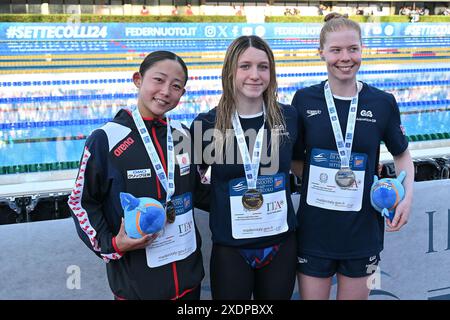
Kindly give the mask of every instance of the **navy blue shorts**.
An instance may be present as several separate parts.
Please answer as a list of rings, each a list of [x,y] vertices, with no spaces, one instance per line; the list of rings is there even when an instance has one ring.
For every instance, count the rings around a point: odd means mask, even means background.
[[[357,278],[369,276],[376,271],[380,258],[379,254],[367,258],[351,259],[332,259],[312,256],[310,255],[303,254],[298,256],[297,267],[297,271],[303,274],[314,277],[325,278],[331,277],[337,273],[353,278]]]

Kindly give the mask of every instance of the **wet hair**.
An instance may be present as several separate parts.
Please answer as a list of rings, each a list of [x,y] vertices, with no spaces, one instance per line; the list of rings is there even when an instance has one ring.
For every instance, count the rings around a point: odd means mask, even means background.
[[[182,58],[175,54],[175,53],[168,51],[154,51],[146,56],[140,66],[139,71],[139,72],[143,78],[144,74],[144,73],[156,63],[160,61],[166,60],[170,60],[177,61],[180,65],[182,68],[185,75],[184,86],[187,82],[188,78],[188,70],[186,65]]]
[[[361,29],[358,23],[352,20],[348,19],[348,15],[340,15],[342,14],[332,12],[326,15],[324,19],[325,23],[321,30],[320,35],[320,49],[323,49],[326,39],[327,33],[339,31],[345,29],[351,29],[357,31],[361,42],[362,42],[362,36]]]
[[[222,86],[223,92],[216,110],[216,117],[215,128],[225,136],[225,140],[216,139],[216,149],[220,156],[224,144],[229,146],[232,144],[226,144],[226,139],[230,138],[226,134],[228,129],[232,129],[232,116],[237,108],[235,97],[236,97],[235,78],[238,67],[238,60],[245,50],[251,47],[264,51],[267,55],[269,62],[270,81],[267,88],[263,93],[263,100],[266,107],[266,118],[269,129],[280,128],[285,128],[285,123],[280,106],[277,101],[278,97],[277,93],[278,89],[276,77],[275,63],[275,59],[272,51],[268,44],[261,38],[252,34],[251,36],[241,36],[235,39],[229,46],[226,52],[222,72]]]
[[[278,88],[276,79],[275,62],[274,56],[272,51],[268,44],[261,38],[252,34],[251,36],[241,36],[234,40],[229,46],[226,52],[222,72],[222,83],[223,93],[220,99],[217,109],[216,128],[223,132],[232,127],[231,122],[231,118],[237,107],[235,99],[236,94],[235,89],[235,78],[238,67],[238,60],[245,50],[251,47],[264,51],[267,55],[269,62],[270,80],[267,88],[263,94],[263,99],[266,107],[267,115],[267,119],[270,129],[277,125],[284,124],[281,110],[277,102],[278,97],[277,92]]]

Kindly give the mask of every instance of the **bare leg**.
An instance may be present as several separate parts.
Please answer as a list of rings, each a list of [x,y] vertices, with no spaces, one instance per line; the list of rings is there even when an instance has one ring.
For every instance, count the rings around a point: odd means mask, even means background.
[[[298,281],[300,296],[302,300],[327,300],[329,299],[332,281],[332,277],[326,278],[322,278],[309,276],[298,272]]]
[[[351,278],[338,273],[337,276],[338,285],[337,290],[337,300],[368,300],[369,292],[370,294],[370,289],[368,288],[367,281],[369,277]]]

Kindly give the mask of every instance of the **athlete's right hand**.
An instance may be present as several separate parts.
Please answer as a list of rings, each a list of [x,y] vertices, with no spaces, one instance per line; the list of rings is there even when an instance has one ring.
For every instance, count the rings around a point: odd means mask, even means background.
[[[139,239],[135,239],[128,237],[125,231],[124,219],[122,219],[120,228],[119,233],[115,236],[116,245],[120,252],[133,251],[131,250],[143,249],[149,245],[154,241],[158,235],[157,233],[152,235],[146,235]]]

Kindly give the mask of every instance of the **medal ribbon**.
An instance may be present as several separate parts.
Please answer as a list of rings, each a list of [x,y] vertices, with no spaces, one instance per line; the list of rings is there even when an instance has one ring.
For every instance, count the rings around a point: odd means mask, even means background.
[[[137,107],[132,113],[133,119],[139,132],[154,169],[161,184],[166,191],[166,203],[170,201],[175,191],[174,177],[175,167],[174,145],[170,127],[169,118],[166,119],[167,123],[167,168],[168,172],[167,177],[165,172],[156,150],[147,129],[143,120]]]
[[[358,89],[356,95],[357,96],[352,97],[350,108],[347,121],[347,126],[345,136],[345,143],[343,138],[338,116],[335,105],[334,101],[328,81],[326,81],[324,87],[324,91],[328,112],[332,126],[334,136],[338,152],[340,157],[341,163],[341,168],[350,168],[350,160],[352,145],[357,113],[358,101]]]
[[[262,146],[263,142],[263,138],[264,128],[266,117],[266,112],[264,104],[263,109],[264,121],[261,127],[258,132],[253,150],[252,158],[251,158],[247,147],[245,138],[244,133],[239,120],[237,109],[233,115],[232,120],[233,129],[234,129],[241,156],[243,161],[245,173],[248,189],[256,189],[258,173],[260,164]]]

